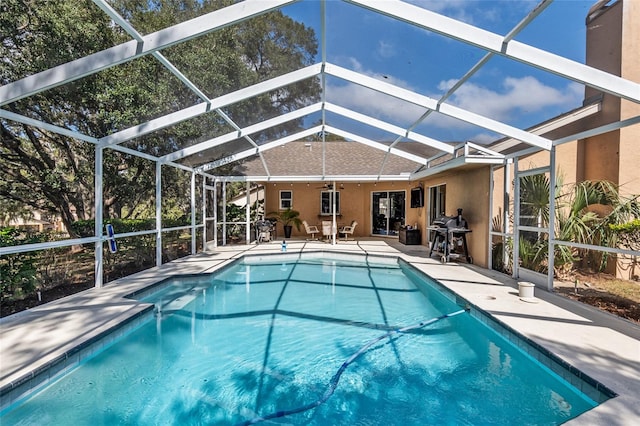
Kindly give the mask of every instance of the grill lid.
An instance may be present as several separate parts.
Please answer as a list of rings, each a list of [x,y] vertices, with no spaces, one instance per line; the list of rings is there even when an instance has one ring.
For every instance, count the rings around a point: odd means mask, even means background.
[[[468,229],[468,224],[466,220],[462,215],[462,209],[458,208],[457,211],[457,216],[442,216],[435,219],[432,224],[439,227],[446,228],[461,228]]]

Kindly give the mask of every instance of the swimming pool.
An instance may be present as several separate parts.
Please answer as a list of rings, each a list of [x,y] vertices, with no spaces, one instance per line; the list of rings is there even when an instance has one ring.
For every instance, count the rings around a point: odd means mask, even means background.
[[[475,309],[399,334],[392,331],[463,310],[465,303],[404,263],[380,257],[346,261],[322,257],[248,257],[215,274],[171,279],[136,297],[155,304],[154,314],[83,362],[79,367],[27,400],[8,408],[1,417],[2,424],[238,424],[280,411],[294,409],[323,399],[341,366],[368,343],[393,332],[370,347],[345,368],[335,387],[335,393],[319,406],[283,419],[291,424],[559,424],[591,408],[607,396],[581,393],[551,362],[541,361],[543,357],[504,338],[504,333],[480,319],[484,314]],[[591,385],[579,383],[583,390]]]

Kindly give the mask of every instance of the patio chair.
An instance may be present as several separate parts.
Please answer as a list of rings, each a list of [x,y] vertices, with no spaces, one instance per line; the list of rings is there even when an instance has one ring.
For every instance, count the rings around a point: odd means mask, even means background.
[[[330,240],[333,234],[332,223],[332,221],[328,221],[324,220],[323,222],[322,220],[322,233],[325,240]]]
[[[354,231],[358,223],[356,220],[352,221],[350,225],[343,226],[340,230],[339,232],[340,234],[344,234],[344,239],[346,242],[349,238],[348,237],[349,235],[353,236]]]
[[[307,238],[307,240],[317,240],[319,239],[315,237],[315,234],[319,234],[320,232],[317,227],[316,225],[309,225],[307,221],[303,220],[302,222],[304,227],[307,234],[311,234],[311,238]]]

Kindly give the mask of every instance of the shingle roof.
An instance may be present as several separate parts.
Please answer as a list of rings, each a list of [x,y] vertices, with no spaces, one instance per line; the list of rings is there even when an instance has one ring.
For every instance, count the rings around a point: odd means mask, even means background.
[[[365,175],[397,175],[417,170],[422,164],[394,155],[389,155],[385,161],[386,152],[353,141],[327,141],[323,152],[323,143],[318,141],[312,142],[296,141],[264,152],[263,156],[269,168],[269,174],[283,176]],[[267,175],[262,162],[257,155],[248,160],[235,166],[230,174],[238,176],[263,176]],[[409,142],[403,142],[395,146],[408,152],[417,153],[425,157],[435,155],[439,150],[421,144]],[[323,155],[324,157],[324,171],[323,168]]]

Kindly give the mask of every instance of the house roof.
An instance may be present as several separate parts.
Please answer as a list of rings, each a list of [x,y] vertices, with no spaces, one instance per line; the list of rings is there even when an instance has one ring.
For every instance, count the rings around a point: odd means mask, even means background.
[[[105,0],[94,0],[95,4],[131,37],[129,41],[25,77],[0,87],[0,118],[26,124],[94,144],[100,148],[113,149],[191,171],[212,175],[220,174],[223,166],[255,158],[231,169],[248,179],[267,177],[273,179],[299,174],[316,173],[320,176],[348,174],[366,179],[377,179],[387,173],[403,173],[414,179],[432,165],[431,159],[415,152],[415,145],[405,144],[408,140],[456,157],[452,145],[417,132],[416,127],[432,114],[470,124],[517,141],[531,148],[549,150],[555,141],[534,132],[520,129],[503,120],[496,120],[450,102],[449,97],[472,78],[494,56],[531,67],[640,104],[640,84],[596,69],[516,40],[515,36],[537,18],[552,1],[542,0],[505,36],[406,2],[394,1],[345,0],[349,5],[392,19],[484,52],[484,57],[470,65],[467,73],[459,77],[443,96],[433,97],[414,91],[392,81],[373,77],[357,66],[347,68],[328,60],[326,0],[320,0],[321,28],[319,38],[321,55],[315,64],[213,98],[206,95],[211,88],[199,87],[164,56],[163,52],[227,27],[297,2],[290,0],[243,1],[148,34],[141,34]],[[150,57],[158,61],[189,90],[198,95],[200,101],[184,109],[167,112],[157,117],[100,137],[84,134],[77,128],[69,128],[32,119],[27,112],[12,111],[7,105],[124,63]],[[322,89],[321,101],[257,123],[239,123],[224,112],[226,108],[308,79],[318,79]],[[364,88],[422,110],[424,114],[408,126],[399,126],[337,104],[328,98],[327,81],[339,81]],[[204,140],[180,142],[171,152],[156,154],[153,147],[143,148],[136,139],[190,120],[196,120],[214,113],[229,124],[230,132]],[[314,116],[321,119],[297,132],[264,142],[253,136],[294,119],[308,118]],[[396,138],[391,145],[385,145],[356,133],[339,124],[340,120],[330,121],[329,115],[385,131]],[[290,142],[309,139],[318,134],[322,135],[324,149],[314,148],[306,153]],[[335,135],[350,141],[355,145],[324,143],[325,135]],[[620,121],[608,127],[606,132],[640,122],[637,117],[633,120]],[[477,160],[495,161],[500,158],[485,151]],[[308,157],[319,164],[307,164],[300,159]],[[318,156],[318,151],[325,152],[325,157]],[[330,152],[340,146],[341,152]],[[416,174],[417,165],[423,169]]]
[[[556,145],[574,140],[576,140],[581,131],[588,127],[588,120],[595,114],[601,111],[601,107],[602,95],[591,99],[582,106],[552,118],[527,129],[527,131],[552,139],[556,141]],[[487,148],[506,155],[520,153],[530,147],[515,138],[503,138],[488,145]]]
[[[307,180],[326,180],[339,176],[342,180],[349,179],[361,179],[365,177],[372,179],[390,179],[407,178],[411,172],[418,170],[424,163],[396,155],[387,156],[388,151],[372,148],[363,144],[351,141],[313,141],[309,142],[301,141],[296,141],[265,152],[264,159],[270,170],[265,169],[264,164],[259,157],[255,156],[241,164],[237,164],[229,174],[237,176],[245,176],[262,177],[267,180],[272,176],[278,176],[288,178],[303,178]],[[404,152],[412,152],[417,156],[421,155],[426,158],[438,154],[440,150],[416,143],[404,142],[401,147]],[[383,144],[388,149],[389,144]]]

